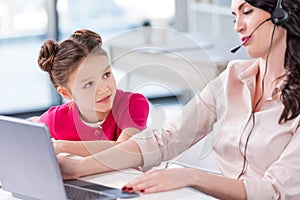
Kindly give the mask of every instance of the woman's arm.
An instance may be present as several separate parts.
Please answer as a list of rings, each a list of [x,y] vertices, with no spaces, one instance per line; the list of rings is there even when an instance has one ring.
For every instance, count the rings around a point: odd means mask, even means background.
[[[124,186],[122,189],[129,192],[140,191],[144,193],[151,193],[167,191],[189,186],[199,190],[207,194],[215,197],[219,199],[246,199],[246,193],[243,181],[224,177],[205,172],[201,170],[197,169],[189,168],[180,168],[176,169],[171,169],[150,171]]]
[[[209,195],[222,199],[246,199],[246,194],[244,185],[242,181],[223,177],[205,172],[197,169],[187,168],[181,168],[177,169],[172,169],[152,171],[146,173],[137,179],[127,184],[124,188],[127,187],[126,191],[140,191],[146,193],[161,192],[188,186],[193,187]],[[111,148],[91,156],[81,158],[63,157],[58,157],[62,174],[64,179],[72,179],[94,174],[127,168],[139,166],[143,164],[141,152],[137,144],[133,140],[129,140],[116,146],[119,148]],[[119,162],[115,162],[117,158]]]
[[[129,128],[131,127],[124,129],[121,133],[117,141],[100,140],[96,141],[74,141],[58,140],[53,142],[53,144],[56,154],[63,153],[69,153],[73,155],[84,156],[89,156],[91,155],[102,151],[127,140],[133,135],[134,135],[141,131],[136,128]]]
[[[132,136],[140,132],[140,130],[136,128],[129,127],[125,129],[121,132],[121,133],[117,140],[117,142],[120,142],[118,143],[126,141]]]
[[[83,176],[115,170],[133,167],[137,167],[141,166],[145,168],[157,165],[163,160],[167,160],[181,153],[192,145],[198,141],[208,133],[209,133],[215,121],[216,117],[215,113],[213,109],[213,105],[208,105],[198,94],[194,99],[184,106],[180,115],[166,123],[163,128],[159,130],[155,130],[148,128],[137,134],[128,140],[91,156],[86,157],[75,160],[69,157],[60,158],[62,172],[65,179],[76,178]],[[207,94],[207,99],[211,96]]]
[[[254,176],[250,174],[243,177],[243,180],[238,180],[211,174],[195,169],[173,169],[147,173],[136,180],[127,184],[127,189],[131,187],[131,191],[140,191],[142,190],[147,193],[163,191],[190,186],[210,195],[218,198],[225,199],[246,199],[300,199],[300,182],[298,177],[300,177],[300,160],[298,159],[300,152],[300,128],[293,136],[285,147],[279,158],[265,171],[263,176],[261,177]],[[298,121],[296,121],[295,125],[298,125]],[[255,162],[250,164],[255,165]],[[171,180],[168,183],[167,180]]]

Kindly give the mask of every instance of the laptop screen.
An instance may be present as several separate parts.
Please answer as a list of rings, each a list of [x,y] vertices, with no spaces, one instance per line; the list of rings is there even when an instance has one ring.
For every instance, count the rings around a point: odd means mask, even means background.
[[[46,126],[42,124],[33,123],[28,121],[4,116],[0,116],[0,156],[1,160],[0,165],[0,179],[4,190],[11,192],[16,196],[26,197],[27,196],[33,197],[37,199],[66,199],[66,196],[60,171],[53,148],[48,130]]]
[[[64,183],[62,179],[60,170],[52,144],[48,129],[45,125],[31,122],[15,118],[0,116],[0,179],[4,190],[12,192],[14,196],[25,199],[62,200],[68,199],[66,194],[65,185],[74,187],[79,190],[85,190],[85,195],[90,195],[90,191],[97,193],[97,199],[106,200],[120,198],[127,198],[139,196],[139,193],[123,193],[122,190],[88,182],[80,180],[71,180]],[[79,191],[76,191],[76,199],[84,200],[85,198],[78,197]],[[70,188],[68,186],[69,190],[67,190],[68,196],[70,198]],[[84,195],[81,191],[81,196]]]

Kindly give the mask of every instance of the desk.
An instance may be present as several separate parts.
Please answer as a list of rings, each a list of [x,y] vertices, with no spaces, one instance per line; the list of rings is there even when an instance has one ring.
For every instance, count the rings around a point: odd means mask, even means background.
[[[131,169],[125,169],[127,170],[122,170],[114,172],[110,172],[101,174],[94,175],[82,178],[80,179],[92,182],[106,185],[110,186],[115,185],[119,185],[118,188],[122,187],[123,185],[124,184],[134,179],[139,176],[141,172]],[[144,194],[146,195],[141,194],[141,196],[136,198],[132,198],[130,199],[137,200],[170,200],[168,199],[177,200],[182,199],[197,200],[210,200],[215,199],[202,193],[192,188],[182,188],[184,189],[180,189],[172,191],[160,193],[150,194]],[[3,200],[16,200],[10,193],[5,191],[2,189],[0,189],[0,199]]]

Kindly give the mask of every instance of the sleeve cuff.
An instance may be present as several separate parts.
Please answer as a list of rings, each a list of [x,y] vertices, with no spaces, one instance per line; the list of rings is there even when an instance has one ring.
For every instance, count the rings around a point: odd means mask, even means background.
[[[139,147],[142,153],[143,159],[143,165],[139,168],[143,171],[146,171],[152,167],[160,164],[162,160],[162,155],[160,151],[160,149],[156,140],[155,134],[155,130],[147,129],[145,129],[145,130],[131,137],[130,139],[135,141]]]
[[[279,194],[277,194],[271,183],[267,181],[263,180],[245,179],[243,181],[245,186],[247,197],[248,200],[254,200],[258,199],[262,200],[279,199]]]

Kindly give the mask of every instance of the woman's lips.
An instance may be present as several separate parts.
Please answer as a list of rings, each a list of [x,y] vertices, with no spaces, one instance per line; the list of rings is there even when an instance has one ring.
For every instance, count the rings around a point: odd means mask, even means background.
[[[241,39],[242,41],[243,46],[251,37],[252,36],[246,36],[248,37],[244,37]]]

